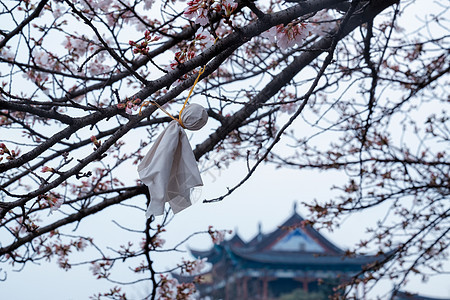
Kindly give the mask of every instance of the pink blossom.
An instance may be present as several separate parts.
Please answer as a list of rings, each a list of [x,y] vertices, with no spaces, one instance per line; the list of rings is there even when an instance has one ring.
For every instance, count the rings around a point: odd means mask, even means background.
[[[193,19],[195,23],[204,26],[208,24],[209,20],[207,16],[208,13],[206,1],[202,0],[192,0],[187,3],[188,7],[184,10],[184,14],[187,18],[192,19]]]
[[[304,42],[304,41],[311,33],[312,29],[311,25],[304,23],[290,23],[286,26],[280,25],[275,26],[277,27],[273,27],[264,33],[262,36],[268,38],[273,42],[276,39],[277,44],[282,50],[292,47],[296,44],[300,47]]]
[[[181,267],[182,267],[182,272],[185,272],[190,275],[197,275],[201,273],[205,267],[206,265],[207,258],[202,258],[204,259],[198,259],[194,261],[185,261],[184,259],[182,260],[183,264]]]
[[[97,57],[93,62],[88,65],[88,70],[90,73],[90,74],[94,76],[109,73],[110,71],[110,67],[107,65],[103,63],[103,60],[99,60]]]
[[[57,3],[57,4],[53,6],[55,7],[52,7],[52,13],[54,18],[56,19],[62,16],[63,14],[63,6]]]
[[[179,51],[175,53],[175,60],[171,61],[170,65],[167,68],[169,72],[177,67],[179,63],[183,63],[194,57],[195,57],[195,52],[191,50],[185,49],[181,50],[183,51]]]
[[[191,283],[182,283],[177,286],[177,299],[193,300],[197,299],[194,296],[195,291],[196,293],[196,288],[194,283],[190,282]]]
[[[160,275],[160,282],[157,291],[157,299],[167,299],[167,300],[171,299],[175,299],[177,292],[177,288],[178,282],[175,278],[170,278],[166,275]]]
[[[157,299],[164,300],[180,299],[189,300],[195,300],[194,294],[196,290],[195,284],[191,283],[179,283],[175,278],[170,278],[166,275],[160,275],[160,281],[158,285],[157,294]]]
[[[192,19],[196,17],[197,15],[197,10],[202,6],[206,6],[206,3],[202,0],[193,0],[191,1],[190,1],[186,4],[188,5],[184,11],[184,14],[187,18]]]
[[[295,43],[293,39],[289,39],[289,36],[283,34],[278,37],[277,42],[278,47],[284,50],[293,46]]]
[[[78,38],[73,38],[69,36],[66,36],[66,40],[63,41],[62,45],[71,53],[79,57],[81,57],[85,55],[89,45],[86,41]],[[86,38],[83,35],[82,38]]]
[[[92,262],[90,268],[94,276],[97,276],[97,279],[103,278],[107,278],[109,275],[109,273],[107,272],[112,264],[110,260],[105,259],[105,260],[97,262]]]
[[[215,3],[211,5],[204,0],[192,0],[187,3],[188,7],[184,11],[184,15],[188,18],[192,20],[197,24],[204,26],[208,24],[209,22],[208,14],[208,10],[212,11],[216,11],[223,10],[225,17],[230,17],[232,13],[237,9],[238,4],[232,0],[221,0],[220,3]]]
[[[138,105],[137,105],[131,101],[128,101],[126,105],[126,108],[125,109],[127,114],[133,115],[133,111],[137,111],[140,106]]]
[[[44,166],[41,170],[42,173],[48,172],[52,172],[52,173],[56,171],[52,168],[47,166]]]
[[[157,41],[161,38],[159,36],[155,36],[153,33],[148,30],[146,30],[144,34],[144,41],[137,43],[131,40],[129,42],[133,49],[133,53],[137,54],[138,53],[144,54],[148,54],[149,48],[149,44],[152,42]]]
[[[11,46],[5,46],[1,49],[0,50],[0,56],[5,59],[9,61],[14,61],[15,57],[15,53],[10,50]],[[2,40],[1,38],[0,41]]]
[[[110,26],[114,26],[114,25],[118,20],[118,15],[112,12],[107,14],[106,13],[107,24]]]
[[[133,103],[129,101],[128,101],[125,109],[126,111],[126,113],[131,115],[133,113],[132,109],[133,107]]]
[[[197,17],[197,11],[195,10],[190,10],[186,9],[184,13],[185,16],[190,19],[193,19]]]
[[[268,30],[262,33],[261,36],[262,37],[269,39],[269,41],[274,42],[276,41],[277,29],[275,26],[273,27],[272,27]]]
[[[147,10],[151,9],[152,6],[154,2],[154,0],[145,0],[144,3],[144,9]]]
[[[287,104],[282,104],[281,107],[280,111],[283,112],[285,112],[289,114],[293,114],[297,109],[297,107],[296,103],[285,103]]]
[[[195,20],[195,23],[204,26],[208,24],[209,22],[209,20],[207,16],[207,10],[203,8],[199,8],[198,16]]]
[[[94,262],[92,262],[90,267],[89,268],[94,275],[98,275],[96,274],[100,273],[100,265],[98,263]]]
[[[32,53],[34,60],[37,64],[42,66],[46,66],[50,63],[51,59],[51,58],[47,52],[41,51],[40,51],[35,48]]]
[[[160,235],[156,235],[152,237],[150,241],[150,245],[152,249],[160,248],[165,244],[165,240],[160,237],[158,236]],[[144,249],[146,245],[146,239],[143,239],[141,242],[140,246]]]
[[[311,20],[312,23],[316,22],[312,31],[317,34],[320,34],[329,32],[333,30],[335,26],[335,22],[332,17],[326,10],[322,10],[322,11],[317,12]]]
[[[87,0],[85,1],[80,1],[83,6],[85,10],[91,10],[91,7],[95,9],[97,9],[101,10],[105,12],[108,12],[109,9],[113,3],[112,4],[112,0]],[[89,2],[89,6],[88,4]]]
[[[232,13],[237,7],[239,5],[232,0],[223,0],[221,2],[223,10],[224,9],[226,18],[227,17],[230,17]]]
[[[137,98],[133,100],[127,100],[127,102],[125,103],[121,103],[117,104],[117,108],[122,109],[126,108],[125,109],[125,111],[126,113],[131,115],[140,108],[140,104],[142,100],[138,98]]]
[[[194,40],[196,46],[200,46],[201,50],[205,48],[211,47],[214,43],[214,38],[210,33],[209,31],[202,27],[201,27],[196,34]]]
[[[58,194],[57,194],[50,192],[49,194],[45,194],[38,197],[40,199],[44,199],[49,207],[50,207],[50,212],[52,212],[59,209],[62,205],[64,202],[63,198]]]
[[[35,83],[43,88],[43,84],[49,80],[49,78],[47,74],[45,73],[38,72],[34,70],[30,70],[28,71],[22,75],[24,78],[29,79],[35,82]]]
[[[0,143],[0,155],[2,155],[6,153],[9,154],[11,154],[9,150],[4,143]]]
[[[60,208],[64,201],[61,197],[53,197],[49,199],[48,198],[48,203],[50,206],[50,211],[52,212],[58,210]]]
[[[165,240],[163,239],[158,236],[157,236],[153,242],[153,244],[155,248],[159,248],[163,246],[165,244]]]
[[[283,50],[294,46],[295,45],[301,46],[305,40],[309,36],[313,34],[322,34],[323,32],[327,32],[333,29],[334,25],[334,22],[325,22],[332,19],[331,17],[326,11],[322,11],[318,13],[313,18],[308,21],[313,23],[300,23],[296,22],[287,24],[286,26],[280,25],[273,27],[267,31],[262,34],[263,37],[267,38],[272,42],[276,41],[278,46]]]
[[[213,227],[209,225],[208,232],[214,244],[219,244],[224,241],[226,233],[232,234],[231,233],[233,232],[230,230],[213,230]]]

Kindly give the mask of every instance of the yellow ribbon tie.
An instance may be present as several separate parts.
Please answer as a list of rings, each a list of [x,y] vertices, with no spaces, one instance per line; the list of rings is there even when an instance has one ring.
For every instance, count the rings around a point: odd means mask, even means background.
[[[139,115],[141,115],[142,107],[147,106],[151,103],[151,104],[155,105],[170,117],[174,120],[178,122],[184,129],[185,127],[181,119],[181,115],[186,106],[189,99],[192,94],[194,89],[200,78],[200,77],[204,72],[206,68],[206,64],[199,70],[198,75],[194,82],[192,87],[189,92],[188,96],[184,102],[182,109],[180,110],[178,119],[174,117],[156,102],[151,100],[149,101],[145,101],[141,104],[139,112]],[[217,43],[218,37],[217,37],[214,42],[215,45],[216,41]]]
[[[206,64],[204,67],[200,69],[197,78],[196,78],[192,87],[189,92],[188,96],[184,102],[183,106],[179,113],[179,117],[177,119],[173,116],[161,106],[156,102],[151,100],[149,101],[145,101],[141,104],[139,112],[139,115],[143,114],[142,113],[142,109],[144,106],[148,106],[150,103],[157,106],[160,109],[170,117],[174,120],[178,122],[184,129],[185,127],[181,119],[181,115],[186,106],[189,99],[192,94],[195,87],[198,82],[200,77],[204,72],[206,68]]]
[[[187,97],[184,103],[182,108],[179,113],[179,117],[178,121],[183,128],[185,128],[184,125],[181,120],[181,115],[186,106],[189,99],[192,94],[195,87],[198,82],[200,77],[204,72],[206,68],[206,64],[204,67],[200,69],[198,75],[193,84],[192,88],[191,88]]]

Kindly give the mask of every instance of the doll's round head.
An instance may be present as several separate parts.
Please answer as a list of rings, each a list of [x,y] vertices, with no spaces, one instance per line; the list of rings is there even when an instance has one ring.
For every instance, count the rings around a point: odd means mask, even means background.
[[[193,130],[195,131],[200,129],[206,124],[208,119],[208,115],[205,108],[198,104],[193,103],[193,104],[186,105],[180,116],[180,119],[183,125],[186,129]]]

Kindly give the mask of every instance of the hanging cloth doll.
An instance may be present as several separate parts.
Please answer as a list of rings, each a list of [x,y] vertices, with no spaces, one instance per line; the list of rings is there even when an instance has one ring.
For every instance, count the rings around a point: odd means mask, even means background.
[[[177,213],[193,204],[190,199],[190,189],[197,186],[202,186],[203,184],[193,152],[186,134],[183,128],[190,130],[199,130],[206,124],[208,117],[206,110],[200,105],[196,104],[189,104],[182,111],[178,120],[171,121],[168,126],[157,139],[150,150],[138,166],[138,170],[139,176],[143,183],[147,185],[150,193],[150,204],[145,215],[148,219],[151,215],[163,215],[165,203],[169,203],[174,213]]]
[[[190,194],[191,188],[198,186],[202,186],[203,184],[193,152],[184,129],[196,131],[202,128],[207,122],[208,116],[206,110],[201,106],[197,104],[192,104],[186,105],[195,87],[206,68],[206,65],[199,70],[198,74],[179,114],[179,119],[175,118],[161,107],[155,102],[151,102],[157,106],[173,119],[157,139],[152,147],[138,166],[138,170],[139,176],[143,183],[147,185],[150,193],[150,203],[145,215],[148,219],[153,215],[157,216],[164,214],[165,202],[169,203],[175,214],[192,205]],[[149,103],[142,104],[141,108]]]

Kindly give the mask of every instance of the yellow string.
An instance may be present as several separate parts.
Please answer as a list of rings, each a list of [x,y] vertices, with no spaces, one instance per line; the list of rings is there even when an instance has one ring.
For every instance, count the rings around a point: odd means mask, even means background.
[[[169,117],[178,122],[179,122],[182,127],[185,128],[184,124],[182,124],[181,119],[178,118],[178,119],[173,116],[166,110],[156,102],[151,100],[149,101],[145,101],[141,104],[140,108],[139,115],[141,115],[141,111],[143,106],[148,106],[150,103],[156,106],[169,116]]]
[[[193,84],[192,88],[191,88],[187,97],[184,103],[182,108],[179,113],[179,117],[178,121],[183,128],[185,128],[183,122],[182,124],[181,115],[186,106],[189,99],[192,94],[195,87],[198,82],[200,77],[204,72],[206,68],[206,64],[204,67],[200,69],[198,75]]]
[[[142,114],[142,109],[144,106],[148,106],[150,102],[151,101],[143,101],[143,102],[140,106],[139,112],[139,116],[143,115]]]
[[[186,106],[189,99],[192,94],[195,87],[198,82],[200,77],[204,72],[206,68],[206,64],[199,70],[198,75],[193,84],[185,101],[184,102],[182,109],[180,110],[178,119],[174,117],[156,102],[151,100],[149,101],[145,101],[141,104],[139,112],[139,115],[143,114],[142,113],[142,107],[147,106],[151,103],[151,104],[155,105],[170,117],[174,120],[178,122],[184,129],[185,127],[181,119],[181,115]],[[218,37],[217,37],[214,42],[215,45],[216,41],[217,43]]]

